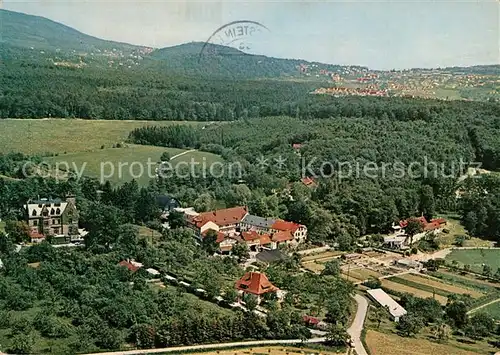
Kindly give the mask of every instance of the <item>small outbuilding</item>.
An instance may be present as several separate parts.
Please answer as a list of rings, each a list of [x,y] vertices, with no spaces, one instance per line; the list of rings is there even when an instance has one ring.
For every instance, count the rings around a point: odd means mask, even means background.
[[[387,309],[392,319],[397,323],[401,317],[408,313],[401,305],[400,305],[389,295],[385,291],[381,289],[374,289],[366,291],[371,299],[377,303],[378,305]]]

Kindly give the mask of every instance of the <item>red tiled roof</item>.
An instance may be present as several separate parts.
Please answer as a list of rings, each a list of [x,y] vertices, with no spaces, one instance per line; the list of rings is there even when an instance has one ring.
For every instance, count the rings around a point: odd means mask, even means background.
[[[277,242],[281,242],[286,241],[293,240],[293,236],[290,230],[287,231],[279,231],[272,236],[272,241]]]
[[[271,239],[269,235],[267,234],[265,234],[260,236],[260,244],[262,245],[266,245],[271,243]]]
[[[244,292],[253,294],[257,295],[261,295],[270,292],[274,292],[278,290],[268,279],[266,275],[258,272],[247,272],[243,277],[236,282],[236,288]]]
[[[320,320],[314,317],[306,315],[304,315],[302,319],[303,319],[304,322],[310,325],[317,325],[320,321]]]
[[[297,229],[299,229],[301,225],[296,223],[282,220],[276,220],[271,227],[273,229],[280,231],[290,231],[294,234]]]
[[[442,225],[438,222],[433,222],[429,223],[424,226],[424,230],[428,231],[431,230],[439,229],[441,226]]]
[[[298,149],[302,148],[302,144],[298,143],[293,143],[295,144],[292,144],[293,149]]]
[[[301,181],[304,185],[309,186],[315,186],[316,184],[315,180],[313,178],[309,177],[305,177],[301,179]]]
[[[437,219],[433,219],[432,218],[431,223],[446,224],[446,222],[447,224],[446,219],[442,218],[438,218]]]
[[[207,229],[201,234],[203,238],[205,237],[208,232],[209,231],[213,231],[217,233],[217,236],[216,243],[218,243],[222,242],[225,238],[225,234],[223,232],[212,230],[214,229]]]
[[[44,235],[39,233],[40,232],[32,231],[30,233],[30,238],[33,239],[42,239],[46,237]]]
[[[423,226],[426,226],[428,223],[424,216],[416,218],[418,220],[422,223]],[[403,220],[399,222],[400,227],[404,228],[408,225],[408,221],[410,220]]]
[[[218,210],[207,212],[202,213],[192,219],[192,220],[196,225],[197,227],[201,227],[210,221],[213,222],[219,226],[224,226],[232,224],[240,223],[245,216],[248,212],[247,207],[241,206],[236,207]]]
[[[246,231],[241,233],[242,237],[245,241],[251,241],[258,240],[260,239],[260,235],[255,231],[251,230],[253,231]]]
[[[133,272],[137,271],[140,267],[133,265],[131,262],[124,260],[119,263],[120,266],[124,266],[125,267],[132,272]]]

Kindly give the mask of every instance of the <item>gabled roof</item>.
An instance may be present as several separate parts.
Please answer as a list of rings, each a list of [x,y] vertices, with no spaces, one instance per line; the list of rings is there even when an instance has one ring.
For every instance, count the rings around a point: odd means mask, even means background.
[[[301,225],[293,222],[290,222],[282,220],[276,220],[271,227],[273,229],[280,231],[291,231],[292,233],[296,233],[294,232],[301,227]]]
[[[428,223],[425,217],[423,216],[416,218],[423,226],[426,226]],[[408,224],[409,219],[407,220],[403,220],[399,222],[399,225],[403,228],[405,228]]]
[[[42,234],[36,231],[31,231],[30,234],[30,238],[33,239],[42,239],[46,237]]]
[[[246,241],[251,241],[258,240],[260,239],[260,235],[255,231],[246,231],[241,233],[242,238]]]
[[[243,277],[236,282],[236,288],[244,292],[249,293],[256,295],[261,295],[270,292],[274,292],[278,290],[276,286],[275,286],[270,282],[265,274],[257,272],[247,272]]]
[[[270,228],[276,220],[277,219],[271,218],[266,218],[249,214],[243,218],[242,222],[243,222],[252,226],[255,226],[263,228]]]
[[[301,182],[305,185],[309,187],[313,187],[316,186],[316,183],[314,179],[310,177],[305,177],[301,179]]]
[[[226,237],[224,233],[219,231],[216,231],[212,229],[206,229],[202,234],[203,239],[209,231],[212,231],[217,233],[217,236],[216,243],[221,243],[225,238]]]
[[[281,242],[293,240],[293,236],[291,231],[287,230],[289,231],[279,231],[272,236],[272,241],[277,242]]]
[[[143,265],[140,263],[132,261],[131,261],[124,260],[119,263],[120,266],[124,266],[125,267],[132,272],[134,272],[141,268]]]
[[[236,207],[224,209],[201,213],[197,216],[192,218],[197,227],[201,227],[210,221],[216,224],[221,227],[232,224],[240,223],[243,219],[248,213],[247,206],[239,206]]]
[[[270,244],[272,240],[271,241],[271,237],[267,234],[263,234],[265,235],[260,235],[260,241],[259,239],[261,245],[265,245]]]

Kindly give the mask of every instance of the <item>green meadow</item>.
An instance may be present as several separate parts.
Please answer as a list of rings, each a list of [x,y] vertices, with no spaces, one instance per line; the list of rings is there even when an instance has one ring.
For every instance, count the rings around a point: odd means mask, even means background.
[[[128,137],[129,132],[136,128],[147,126],[163,126],[177,124],[201,125],[204,123],[196,122],[153,121],[83,120],[79,119],[2,119],[0,123],[0,131],[2,135],[0,142],[0,153],[19,152],[32,155],[37,154],[49,155],[94,150],[102,147],[109,148],[119,143],[123,143]]]

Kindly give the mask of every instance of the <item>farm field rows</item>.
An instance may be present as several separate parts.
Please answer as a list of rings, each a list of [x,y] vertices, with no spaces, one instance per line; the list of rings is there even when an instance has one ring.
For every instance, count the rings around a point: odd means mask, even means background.
[[[302,262],[304,263],[316,261],[317,262],[325,262],[331,260],[331,259],[339,256],[340,255],[344,254],[343,252],[339,251],[328,251],[326,252],[325,252],[313,255],[309,255],[302,258]]]
[[[437,300],[443,305],[447,303],[447,298],[443,296],[437,294],[433,295],[433,293],[425,291],[412,287],[385,279],[380,282],[382,282],[382,287],[398,292],[403,293],[409,293],[422,298],[431,298],[433,297]]]
[[[463,249],[459,250],[454,250],[449,254],[447,255],[446,260],[449,261],[456,260],[461,265],[470,265],[472,270],[476,272],[481,273],[482,272],[483,264],[489,265],[494,273],[500,266],[500,249]]]
[[[496,283],[493,283],[489,281],[475,278],[469,275],[462,275],[454,273],[444,270],[440,270],[437,272],[433,272],[432,275],[455,283],[486,291],[487,292],[494,290],[495,287],[500,287],[500,284]]]
[[[177,124],[183,124],[200,125],[205,123],[197,122],[151,121],[83,120],[78,119],[2,119],[0,123],[0,131],[2,135],[0,142],[0,153],[7,153],[13,151],[28,154],[49,154],[86,151],[99,148],[103,145],[108,148],[115,144],[123,142],[128,138],[129,132],[136,128],[147,126],[163,126]]]
[[[366,337],[366,342],[372,355],[432,355],[436,354],[443,355],[477,355],[477,352],[466,351],[449,345],[434,343],[425,339],[417,338],[404,338],[394,334],[388,334],[368,329]]]
[[[353,278],[362,281],[369,279],[372,277],[377,278],[384,276],[378,272],[368,269],[364,269],[359,268],[361,269],[356,269],[352,270],[352,269],[348,272],[342,272],[346,279],[349,273],[349,279]]]
[[[450,293],[463,294],[468,294],[475,298],[479,298],[485,295],[477,291],[467,289],[457,286],[441,282],[437,279],[432,279],[432,278],[415,274],[405,274],[398,277],[411,282],[422,284],[426,286],[445,291]]]

